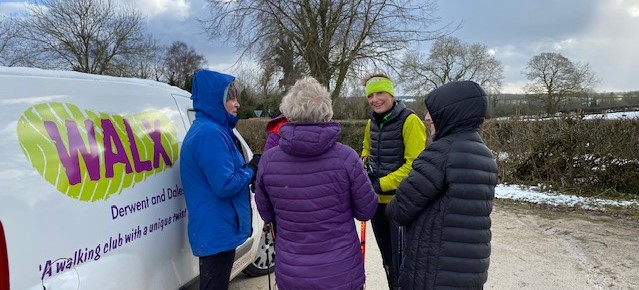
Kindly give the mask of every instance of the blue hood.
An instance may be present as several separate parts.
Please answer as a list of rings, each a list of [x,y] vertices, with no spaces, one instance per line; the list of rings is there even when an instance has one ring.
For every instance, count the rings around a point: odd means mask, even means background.
[[[212,120],[217,123],[226,127],[234,127],[239,119],[227,112],[224,106],[224,97],[231,82],[236,78],[230,75],[224,74],[218,72],[206,70],[200,70],[195,73],[192,84],[192,94],[193,106],[196,112],[196,118],[207,118]]]

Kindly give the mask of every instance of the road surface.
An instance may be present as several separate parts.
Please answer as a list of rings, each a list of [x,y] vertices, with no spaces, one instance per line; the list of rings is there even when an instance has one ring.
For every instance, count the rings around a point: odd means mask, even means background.
[[[639,221],[579,211],[558,211],[538,206],[534,206],[505,201],[497,201],[492,215],[493,225],[492,229],[493,233],[491,263],[488,280],[484,289],[547,289],[570,290],[609,289],[639,289]],[[370,223],[368,223],[366,260],[367,290],[387,290],[388,288],[382,268],[379,250],[376,245]],[[251,278],[241,274],[231,282],[230,290],[268,290],[267,276]]]

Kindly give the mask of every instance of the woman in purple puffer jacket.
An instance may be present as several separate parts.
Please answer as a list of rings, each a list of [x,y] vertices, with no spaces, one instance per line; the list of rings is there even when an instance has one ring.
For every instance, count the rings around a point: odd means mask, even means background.
[[[328,91],[313,78],[307,77],[296,82],[282,100],[280,110],[289,120],[281,127],[279,145],[265,152],[260,161],[256,181],[256,202],[263,221],[276,225],[275,250],[277,254],[275,270],[277,287],[282,290],[295,289],[332,289],[355,290],[362,289],[365,282],[364,266],[354,218],[361,221],[369,220],[376,212],[377,198],[357,153],[351,148],[336,141],[340,133],[340,124],[331,121],[333,113],[331,100]]]

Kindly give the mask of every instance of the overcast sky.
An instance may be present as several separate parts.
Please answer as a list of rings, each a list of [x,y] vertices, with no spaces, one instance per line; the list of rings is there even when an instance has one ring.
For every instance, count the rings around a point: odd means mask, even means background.
[[[439,0],[439,13],[442,23],[462,23],[462,27],[452,35],[467,43],[477,43],[487,46],[504,65],[505,75],[502,91],[508,93],[520,92],[526,81],[521,73],[530,59],[541,52],[558,52],[574,62],[587,62],[601,81],[595,89],[600,92],[639,90],[639,0]],[[212,69],[228,71],[238,58],[238,50],[219,41],[211,41],[202,33],[202,29],[196,19],[205,19],[207,11],[204,0],[116,0],[125,3],[133,2],[148,17],[151,33],[167,45],[176,39],[185,42],[206,57]],[[0,14],[24,7],[25,1],[0,0]],[[428,50],[428,43],[422,48]]]

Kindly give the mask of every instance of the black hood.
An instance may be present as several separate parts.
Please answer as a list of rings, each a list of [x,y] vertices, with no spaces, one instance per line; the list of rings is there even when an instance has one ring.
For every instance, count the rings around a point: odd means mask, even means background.
[[[486,115],[488,102],[486,93],[478,84],[472,81],[454,81],[437,88],[428,94],[425,99],[425,103],[433,121],[436,129],[434,140],[436,140],[457,132],[464,131],[477,131],[479,127],[483,122]]]

